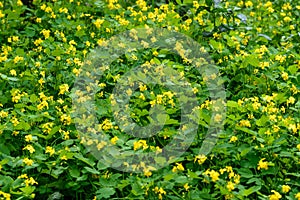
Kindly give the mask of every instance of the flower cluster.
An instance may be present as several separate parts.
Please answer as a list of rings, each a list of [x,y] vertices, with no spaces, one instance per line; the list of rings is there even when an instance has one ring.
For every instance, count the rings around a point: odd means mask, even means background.
[[[8,1],[0,0],[0,177],[0,199],[84,199],[112,199],[116,198],[139,199],[196,199],[200,197],[208,199],[300,199],[299,174],[300,156],[300,101],[300,84],[299,29],[300,5],[297,1],[282,0],[278,1],[261,0],[179,1],[64,0],[36,0],[30,1],[12,0]],[[107,156],[108,163],[99,162],[87,147],[97,150],[100,156],[106,153],[108,148],[137,155],[152,153],[157,156],[150,162],[164,164],[163,169],[157,169],[144,160],[138,160],[133,164],[129,162],[114,162],[108,159],[118,152],[113,150]],[[176,40],[170,51],[164,48],[151,48],[153,44],[169,42],[175,38],[167,38],[159,42],[159,35],[152,37],[154,28],[163,28],[171,32],[180,32],[202,45],[198,52],[192,52],[188,44]],[[182,139],[182,133],[195,131],[195,138],[179,158],[164,158],[165,146],[172,144],[174,138]],[[90,55],[97,46],[104,49],[110,45],[127,51],[107,64],[95,62]],[[155,134],[138,138],[128,134],[132,123],[138,124],[137,133],[149,124],[161,125],[161,129]],[[205,139],[215,139],[206,135],[209,129],[224,121],[220,129],[217,143],[205,143],[214,147],[210,153],[199,152]],[[222,77],[218,86],[225,88],[227,100],[220,103],[226,106],[226,113],[222,113],[214,96],[219,94],[215,88],[208,88],[209,81]],[[192,53],[208,54],[218,69],[218,73],[201,74],[197,68],[210,70],[213,66],[206,62],[206,57],[196,63],[190,62]],[[129,49],[127,42],[113,43],[112,36],[129,30],[129,41],[139,43],[144,49]],[[77,78],[84,76],[92,80],[101,73],[99,79],[79,90],[71,91]],[[189,102],[188,93],[193,94],[197,105],[191,109],[195,115],[184,115],[183,104]],[[190,91],[183,93],[165,87],[184,80]],[[92,110],[84,110],[84,115],[74,117],[74,111],[81,110],[93,99]],[[130,97],[128,104],[117,111],[121,95]],[[128,86],[121,94],[114,93],[115,86],[121,83]],[[191,130],[190,124],[179,124],[183,118],[198,125],[197,129]],[[126,169],[131,169],[132,173],[121,172],[110,168],[110,164]],[[138,37],[137,27],[146,29],[142,39]],[[132,69],[142,69],[137,73],[124,79]],[[167,68],[174,70],[178,76],[168,76]],[[153,73],[160,77],[157,83],[151,83]],[[83,73],[82,66],[98,67]],[[161,115],[152,112],[156,109],[164,109]],[[185,142],[180,142],[172,147],[180,147]],[[95,127],[85,126],[97,121]],[[83,105],[74,108],[74,102]],[[104,52],[99,58],[107,56]],[[97,113],[94,119],[91,113]]]

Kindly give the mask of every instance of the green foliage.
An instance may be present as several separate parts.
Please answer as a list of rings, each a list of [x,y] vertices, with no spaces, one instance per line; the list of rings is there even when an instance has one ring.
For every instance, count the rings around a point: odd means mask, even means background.
[[[300,140],[299,136],[300,126],[300,81],[299,28],[300,4],[296,1],[222,1],[202,0],[198,1],[182,0],[171,1],[53,0],[49,1],[35,0],[29,5],[23,5],[20,0],[1,0],[0,6],[0,199],[168,199],[300,199]],[[197,41],[216,63],[226,91],[226,120],[218,141],[209,155],[198,155],[209,125],[213,124],[211,100],[204,79],[194,67],[179,56],[165,49],[146,48],[142,51],[128,52],[112,63],[99,81],[99,90],[95,97],[97,117],[104,133],[110,136],[112,144],[124,149],[139,152],[160,151],[177,134],[181,119],[180,101],[188,101],[169,94],[168,88],[153,84],[146,84],[134,91],[123,91],[131,95],[129,106],[131,120],[141,126],[160,122],[165,126],[154,136],[142,140],[125,134],[114,121],[110,97],[116,83],[126,72],[145,63],[162,64],[182,73],[191,85],[199,103],[197,117],[191,116],[191,120],[200,124],[190,149],[165,168],[146,170],[141,174],[120,172],[97,160],[86,148],[87,141],[79,135],[71,116],[72,106],[70,91],[89,53],[98,46],[104,46],[106,40],[121,32],[146,25],[150,27],[161,27],[181,32]],[[160,104],[166,113],[158,115],[151,115],[152,104]],[[164,157],[157,157],[156,162],[163,163],[167,162]],[[146,79],[145,74],[139,73],[137,78]]]

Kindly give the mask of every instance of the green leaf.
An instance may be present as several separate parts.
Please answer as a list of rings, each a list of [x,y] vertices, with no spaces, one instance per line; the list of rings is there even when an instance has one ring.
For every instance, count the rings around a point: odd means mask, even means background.
[[[80,175],[80,170],[77,168],[71,168],[69,171],[70,175],[74,178],[78,178]]]
[[[225,103],[227,103],[227,107],[231,107],[236,108],[234,107],[239,107],[238,103],[234,101],[230,101],[230,100]]]
[[[260,119],[256,120],[256,125],[259,126],[265,126],[266,124],[269,120],[269,118],[267,116],[263,115]]]
[[[242,192],[242,196],[248,196],[253,193],[259,191],[261,188],[261,186],[254,186],[250,188],[243,191]]]
[[[55,56],[59,56],[63,54],[65,52],[61,49],[57,49],[53,51],[52,50],[52,55]]]
[[[100,172],[93,168],[88,167],[84,167],[84,169],[88,172],[89,172],[93,174],[100,174]]]
[[[52,169],[51,175],[56,178],[60,177],[58,176],[60,175],[64,172],[66,168],[62,167],[58,167],[57,169],[53,170]]]
[[[182,1],[180,0],[176,0],[176,3],[179,5],[183,4],[182,3]]]
[[[293,158],[293,154],[290,152],[286,151],[282,151],[281,153],[280,151],[280,155],[279,153],[280,157],[288,157]]]
[[[78,181],[86,181],[88,177],[87,175],[83,175],[79,177],[75,180]]]
[[[272,40],[268,35],[264,34],[258,34],[258,36],[260,36],[270,41]]]
[[[196,172],[194,172],[189,169],[188,170],[188,177],[195,179],[200,179],[199,177],[199,173],[200,174],[202,173],[198,171]]]
[[[36,188],[32,186],[29,186],[25,187],[19,189],[22,191],[23,191],[24,195],[29,195],[33,193],[35,189]]]
[[[47,156],[44,154],[38,154],[34,155],[34,157],[36,160],[43,161],[47,160]]]
[[[4,154],[9,155],[10,153],[10,151],[8,147],[5,143],[0,143],[0,152]]]
[[[131,184],[129,180],[121,180],[117,187],[118,187],[118,189],[122,190],[122,189]]]
[[[27,123],[23,121],[22,121],[16,126],[16,130],[21,130],[28,131],[30,129],[30,125]]]
[[[92,167],[96,164],[92,161],[82,156],[82,155],[78,153],[74,155],[74,157],[83,162],[87,164]]]
[[[155,157],[154,159],[156,162],[157,163],[161,165],[164,165],[166,162],[166,158],[164,157]]]
[[[182,184],[189,182],[188,181],[187,177],[185,176],[177,176],[174,178],[175,182]]]
[[[20,48],[17,48],[16,50],[16,54],[20,56],[24,56],[25,54],[24,49]]]
[[[115,194],[115,189],[113,188],[102,188],[98,190],[97,189],[96,194],[99,194],[96,196],[100,199],[104,198],[106,199],[111,198],[109,197]]]
[[[59,126],[55,126],[50,132],[46,138],[47,140],[51,139],[53,135],[59,131],[61,127]]]
[[[252,147],[248,147],[250,148],[243,149],[240,154],[241,156],[242,157],[243,157],[247,154],[252,150]]]
[[[173,179],[175,176],[175,174],[173,173],[169,173],[171,174],[167,174],[163,177],[165,181],[169,181]]]
[[[216,41],[212,39],[209,41],[211,46],[212,46],[213,49],[218,50],[222,49],[223,47],[222,43]]]
[[[237,125],[236,130],[240,130],[254,136],[257,136],[257,132],[254,131],[250,129],[242,127],[238,127]]]
[[[248,63],[249,64],[253,66],[258,67],[260,63],[260,62],[256,55],[249,55],[251,56],[247,56],[246,59]]]
[[[103,170],[108,168],[109,167],[102,162],[104,161],[99,160],[97,164],[97,169],[99,170]]]
[[[246,168],[242,168],[238,170],[238,174],[242,176],[240,177],[248,178],[252,178],[253,176],[253,174],[251,170]]]
[[[144,195],[144,191],[139,184],[135,183],[132,185],[132,188],[131,193],[136,196]]]
[[[0,73],[0,77],[5,80],[12,81],[17,81],[20,79],[13,77],[8,77],[7,75],[3,74]]]
[[[26,27],[24,32],[27,37],[33,37],[35,34],[36,33],[34,28],[28,27]]]
[[[298,65],[292,65],[288,67],[288,71],[293,75],[295,75],[297,73],[298,69]]]

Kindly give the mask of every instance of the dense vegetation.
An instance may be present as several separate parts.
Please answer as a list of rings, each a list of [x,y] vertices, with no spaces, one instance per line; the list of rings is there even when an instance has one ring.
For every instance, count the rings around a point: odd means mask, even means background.
[[[300,2],[288,0],[269,1],[249,0],[245,1],[179,0],[174,1],[72,0],[35,0],[29,1],[1,0],[0,8],[0,199],[184,199],[268,199],[272,200],[287,199],[300,199],[300,111],[300,57],[299,53],[300,31]],[[88,62],[93,49],[122,44],[114,44],[113,36],[128,30],[132,38],[141,37],[136,27],[148,30],[152,28],[163,28],[173,33],[180,32],[199,44],[201,52],[213,60],[219,72],[205,76],[182,54],[143,43],[144,49],[131,49],[101,68],[101,75],[96,86],[97,93],[93,96],[98,129],[88,129],[87,132],[100,132],[107,137],[107,141],[95,141],[78,128],[81,121],[90,122],[72,115],[81,108],[74,107],[74,99],[82,97],[72,89],[80,80],[82,69]],[[189,120],[198,125],[189,146],[181,156],[172,159],[171,163],[162,157],[157,157],[155,162],[166,163],[164,167],[156,168],[142,162],[133,164],[129,162],[115,163],[116,167],[112,167],[96,156],[89,147],[94,145],[99,150],[116,147],[135,155],[152,152],[161,153],[165,145],[174,142],[179,130],[189,130],[189,126],[180,126],[182,118],[182,101],[189,102],[181,96],[188,94],[197,100],[196,117]],[[151,137],[141,138],[126,134],[126,124],[115,120],[116,102],[112,94],[116,85],[128,84],[129,79],[121,78],[126,76],[135,77],[136,85],[123,91],[121,95],[130,96],[127,106],[131,121],[143,127],[153,122],[163,126]],[[191,90],[183,93],[171,91],[167,86],[151,83],[143,73],[135,70],[142,66],[144,70],[156,65],[155,73],[176,73],[188,83]],[[226,99],[221,104],[226,104],[226,113],[214,114],[219,108],[211,97],[206,84],[208,80],[218,80],[219,89],[226,92]],[[222,122],[217,141],[210,152],[199,151],[211,126]],[[160,114],[161,108],[165,110],[165,114],[155,115],[149,111],[156,106]],[[179,52],[185,46],[178,42],[173,48]],[[160,36],[147,39],[154,43]],[[162,78],[158,83],[163,84],[169,77]],[[164,71],[163,66],[167,66],[171,71]],[[100,57],[111,58],[104,53]],[[123,107],[118,107],[119,113]]]

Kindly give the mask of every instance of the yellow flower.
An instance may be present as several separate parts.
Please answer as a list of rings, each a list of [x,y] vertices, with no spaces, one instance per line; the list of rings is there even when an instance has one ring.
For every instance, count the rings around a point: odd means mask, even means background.
[[[59,94],[64,94],[65,92],[69,92],[69,88],[68,84],[63,84],[59,86],[60,91]]]
[[[194,94],[195,94],[199,91],[195,86],[192,90]]]
[[[283,80],[287,81],[285,80],[288,80],[288,73],[284,72],[281,74],[281,78],[282,76]]]
[[[299,200],[300,200],[300,192],[298,192],[295,196],[296,199]],[[300,7],[300,6],[299,5],[299,7]]]
[[[211,171],[210,172],[210,177],[211,177],[213,182],[217,182],[215,181],[219,180],[219,174],[220,176],[219,172],[213,170]]]
[[[275,60],[280,61],[278,62],[282,63],[286,60],[286,56],[284,55],[276,55],[275,58]]]
[[[11,120],[11,121],[13,124],[13,126],[16,126],[20,123],[16,117],[14,116]]]
[[[40,38],[36,40],[35,39],[34,43],[37,47],[38,46],[44,41]]]
[[[287,16],[286,17],[285,16],[283,20],[285,21],[283,22],[289,22],[293,20],[289,17]]]
[[[77,44],[74,40],[70,40],[72,41],[69,41],[69,45],[77,45]]]
[[[109,119],[105,119],[102,123],[102,124],[99,125],[100,130],[102,130],[106,131],[113,128],[113,124],[112,123]]]
[[[140,99],[145,100],[146,99],[143,93],[141,93],[139,97]]]
[[[66,8],[60,8],[59,11],[60,13],[64,13],[67,14],[68,13],[68,9]]]
[[[39,23],[41,23],[42,19],[40,18],[36,18],[36,22]]]
[[[25,138],[26,143],[27,142],[31,142],[32,140],[32,135],[28,134],[30,135],[26,135]]]
[[[17,3],[18,6],[22,6],[23,4],[21,0],[18,0]]]
[[[4,118],[8,116],[8,112],[6,112],[2,110],[1,112],[0,110],[0,118]]]
[[[175,165],[172,169],[173,174],[174,173],[177,172],[177,167]]]
[[[97,145],[97,149],[100,150],[105,146],[108,144],[104,141],[102,141]]]
[[[55,149],[53,147],[47,146],[46,149],[45,153],[49,153],[51,157],[55,152]]]
[[[298,144],[297,147],[300,152],[300,144]]]
[[[24,147],[23,150],[27,150],[31,153],[35,152],[35,150],[33,146],[32,145],[28,145]]]
[[[214,117],[214,121],[218,123],[219,122],[222,120],[222,115],[220,114],[216,114]]]
[[[44,35],[45,39],[49,38],[50,36],[50,32],[52,31],[44,29],[39,33],[42,33]]]
[[[241,126],[247,127],[251,127],[251,124],[249,120],[241,120],[239,124]]]
[[[291,189],[290,186],[286,185],[282,185],[282,192],[284,193],[288,193],[290,190]]]
[[[147,90],[147,86],[142,84],[140,84],[139,87],[140,91],[142,92]]]
[[[257,170],[263,169],[267,170],[268,168],[268,162],[263,160],[265,160],[265,158],[263,158],[259,161],[257,169],[259,169]]]
[[[52,12],[52,8],[50,7],[46,7],[45,10],[45,12],[49,13]]]
[[[42,78],[40,78],[38,82],[41,86],[45,83],[44,79]]]
[[[97,20],[93,22],[95,26],[99,29],[100,29],[100,27],[104,22],[104,20],[102,19],[97,19]]]
[[[88,41],[85,42],[85,43],[87,47],[90,47],[91,43]]]
[[[17,75],[16,70],[12,69],[11,71],[10,69],[10,73],[12,76],[16,76]]]
[[[117,136],[115,136],[111,139],[111,143],[115,145],[116,143],[119,139]]]
[[[142,147],[143,147],[143,150],[147,149],[149,147],[146,142],[146,140],[138,140],[140,141],[135,141],[133,145],[134,146],[134,150],[136,150]]]
[[[64,155],[60,157],[62,161],[63,160],[67,160],[69,159],[65,156],[67,155]]]
[[[149,177],[152,175],[152,172],[148,170],[144,170],[144,176]]]
[[[199,166],[200,165],[204,163],[206,161],[207,157],[203,154],[199,155],[197,155],[194,160],[194,162],[198,161]]]
[[[22,162],[26,164],[28,166],[32,166],[33,162],[33,160],[26,158],[24,158]]]
[[[177,166],[176,166],[178,170],[183,171],[184,171],[184,168],[182,164],[180,163],[176,163]]]
[[[45,107],[47,107],[48,110],[48,102],[46,101],[42,101],[38,106],[37,104],[37,109],[40,110],[41,110]]]
[[[4,196],[2,197],[6,199],[4,200],[11,200],[11,195],[7,193],[0,191],[0,195]],[[1,197],[1,199],[2,199],[2,198]]]
[[[0,18],[4,18],[5,16],[6,15],[2,13],[2,10],[0,10]]]
[[[23,174],[17,177],[19,179],[24,179],[22,178],[27,179],[28,178],[27,174]]]
[[[248,7],[252,7],[253,5],[254,4],[250,1],[246,1],[248,2],[245,2],[245,6]]]
[[[229,142],[235,142],[239,139],[235,136],[233,136],[231,137]]]
[[[234,182],[235,184],[239,184],[240,180],[240,175],[236,174],[235,176],[234,174]]]
[[[14,58],[14,64],[16,64],[20,61],[23,61],[25,59],[23,57],[17,56]]]
[[[186,191],[188,191],[190,187],[187,182],[183,187],[184,187]]]
[[[37,184],[38,184],[31,176],[30,178],[25,180],[24,182],[26,186]]]
[[[17,136],[19,133],[19,131],[13,131],[12,135]]]
[[[44,4],[41,6],[40,7],[41,10],[45,10],[47,6]]]
[[[287,99],[287,104],[294,104],[295,102],[295,98],[291,96],[292,97],[289,97],[288,101]]]
[[[70,115],[64,114],[62,116],[61,114],[60,121],[63,122],[64,125],[70,125],[71,123],[71,119]]]
[[[278,200],[283,197],[276,191],[274,190],[271,190],[271,192],[275,193],[269,196],[269,200]]]
[[[297,131],[297,127],[296,124],[289,124],[288,129],[292,131],[294,133],[298,132]]]
[[[233,184],[230,180],[228,183],[227,181],[227,186],[226,186],[229,191],[235,190],[234,189],[234,182]]]

